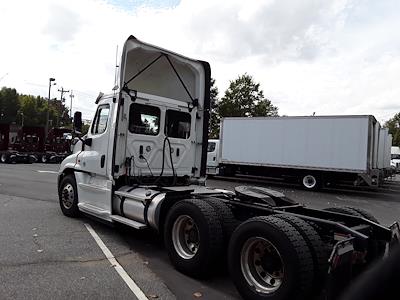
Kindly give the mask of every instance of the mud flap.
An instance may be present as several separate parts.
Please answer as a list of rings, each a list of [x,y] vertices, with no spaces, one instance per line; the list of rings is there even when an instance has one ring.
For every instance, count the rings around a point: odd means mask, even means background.
[[[354,249],[353,242],[354,238],[349,238],[344,240],[337,242],[332,251],[331,255],[329,259],[329,265],[327,285],[326,292],[326,298],[324,299],[330,300],[337,299],[338,297],[352,279],[352,273],[353,257]]]
[[[397,221],[390,225],[389,228],[391,231],[392,237],[391,235],[391,240],[387,245],[385,256],[387,256],[390,250],[391,250],[395,247],[400,244],[400,226],[398,222]]]

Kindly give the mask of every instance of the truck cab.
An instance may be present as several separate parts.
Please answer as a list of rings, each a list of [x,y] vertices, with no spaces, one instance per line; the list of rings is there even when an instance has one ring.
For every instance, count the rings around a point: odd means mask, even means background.
[[[110,221],[115,220],[112,204],[116,192],[133,184],[146,183],[150,185],[177,185],[186,186],[193,182],[204,182],[209,108],[209,87],[210,71],[208,63],[191,59],[142,42],[131,36],[126,42],[123,50],[120,74],[119,90],[107,95],[101,94],[96,100],[97,108],[87,135],[76,145],[79,149],[61,163],[59,182],[70,173],[75,177],[79,202],[79,209]]]
[[[65,158],[71,153],[71,129],[61,127],[57,128],[50,129],[44,147],[44,152],[40,154],[39,160],[43,163],[49,163],[47,162],[57,163],[61,162]]]
[[[391,149],[391,165],[394,170],[396,173],[400,173],[400,147],[396,146],[392,146]]]
[[[211,176],[220,174],[219,173],[219,161],[220,153],[219,149],[220,141],[217,139],[211,139],[208,141],[207,154],[207,175]]]

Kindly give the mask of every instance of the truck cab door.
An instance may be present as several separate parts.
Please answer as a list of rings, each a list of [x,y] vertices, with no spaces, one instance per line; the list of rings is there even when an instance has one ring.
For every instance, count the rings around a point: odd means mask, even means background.
[[[79,154],[77,162],[77,168],[78,172],[75,172],[78,190],[79,204],[79,208],[84,211],[101,217],[111,213],[111,193],[112,181],[110,177],[110,171],[107,167],[109,158],[110,160],[112,155],[108,156],[109,150],[112,118],[112,109],[113,105],[112,98],[107,98],[100,101],[97,110],[84,142],[83,151]]]

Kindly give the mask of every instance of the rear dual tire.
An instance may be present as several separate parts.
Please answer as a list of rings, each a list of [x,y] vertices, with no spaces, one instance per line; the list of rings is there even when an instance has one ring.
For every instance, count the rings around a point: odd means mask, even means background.
[[[294,299],[292,300],[306,299],[310,294],[314,276],[313,259],[308,245],[299,231],[287,221],[275,216],[264,216],[252,218],[241,224],[234,232],[229,243],[228,262],[230,275],[237,289],[244,299],[259,300],[271,299],[277,300]]]
[[[164,241],[167,252],[170,259],[175,268],[181,272],[194,277],[205,277],[213,272],[221,257],[223,252],[223,229],[218,215],[213,207],[204,200],[192,199],[183,200],[175,204],[170,210],[167,215],[164,230]]]
[[[366,210],[357,207],[345,206],[343,207],[336,207],[326,208],[325,210],[333,212],[341,213],[364,218],[375,223],[380,224],[378,220],[371,213]],[[386,244],[384,241],[376,240],[369,240],[368,248],[368,252],[366,258],[366,262],[370,263],[374,261],[383,257],[385,253],[386,249]]]

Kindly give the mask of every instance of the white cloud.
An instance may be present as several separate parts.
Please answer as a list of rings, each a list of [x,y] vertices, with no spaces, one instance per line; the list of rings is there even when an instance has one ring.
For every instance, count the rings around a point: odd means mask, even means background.
[[[314,110],[318,114],[375,114],[379,120],[387,119],[400,110],[400,88],[397,82],[400,72],[400,38],[397,33],[400,23],[398,1],[346,0],[321,1],[313,0],[293,1],[289,0],[213,1],[184,0],[170,8],[161,5],[150,7],[142,5],[127,11],[101,0],[17,1],[1,1],[0,31],[3,43],[0,49],[0,78],[6,73],[0,84],[15,87],[19,92],[46,95],[49,76],[55,77],[60,87],[77,90],[74,107],[82,110],[87,119],[93,110],[93,100],[99,91],[108,91],[113,87],[116,44],[122,47],[123,41],[131,34],[140,39],[195,58],[209,61],[221,93],[227,88],[230,80],[245,72],[251,74],[261,83],[266,96],[279,106],[281,114],[293,115],[312,114]]]

